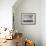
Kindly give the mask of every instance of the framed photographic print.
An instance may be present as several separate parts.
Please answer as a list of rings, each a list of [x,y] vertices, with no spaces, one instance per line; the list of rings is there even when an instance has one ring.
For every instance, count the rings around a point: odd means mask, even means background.
[[[33,25],[36,24],[36,13],[21,13],[21,24],[29,25]]]

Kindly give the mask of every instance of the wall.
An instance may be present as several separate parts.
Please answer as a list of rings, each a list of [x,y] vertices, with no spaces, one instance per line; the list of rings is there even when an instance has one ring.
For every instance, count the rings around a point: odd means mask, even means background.
[[[35,41],[36,46],[41,46],[41,21],[40,23],[41,15],[41,0],[23,0],[16,8],[16,5],[14,5],[13,10],[15,22],[14,21],[15,27],[16,30],[17,28],[18,32],[22,32],[23,33],[23,37],[26,38],[31,39]],[[21,22],[21,13],[36,13],[36,25],[22,25]],[[19,2],[19,1],[18,0],[18,2]]]
[[[0,27],[6,27],[10,29],[12,29],[12,8],[13,4],[17,1],[15,0],[0,0]]]
[[[42,46],[46,46],[46,0],[42,0],[41,3],[41,37],[42,39],[41,38],[42,42]]]

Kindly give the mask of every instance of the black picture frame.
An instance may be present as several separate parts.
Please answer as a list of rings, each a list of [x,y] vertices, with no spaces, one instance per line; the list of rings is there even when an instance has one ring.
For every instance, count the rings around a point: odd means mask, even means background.
[[[24,25],[35,25],[36,23],[36,13],[21,13],[21,24]]]

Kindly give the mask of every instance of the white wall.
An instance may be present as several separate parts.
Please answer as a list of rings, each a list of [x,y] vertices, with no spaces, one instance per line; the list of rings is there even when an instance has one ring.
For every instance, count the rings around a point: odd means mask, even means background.
[[[41,34],[42,42],[42,46],[46,46],[46,0],[42,0],[41,3]]]
[[[6,27],[10,29],[12,28],[12,7],[16,1],[17,0],[0,0],[0,27]]]
[[[13,8],[14,12],[13,10],[14,14],[15,20],[15,29],[19,30],[18,31],[23,33],[25,38],[28,37],[26,38],[31,39],[35,41],[36,45],[37,46],[41,46],[41,21],[40,23],[41,15],[41,0],[23,0],[22,3],[20,3],[16,8],[16,5],[14,5],[14,10]],[[36,13],[36,25],[22,25],[21,22],[21,13]]]

